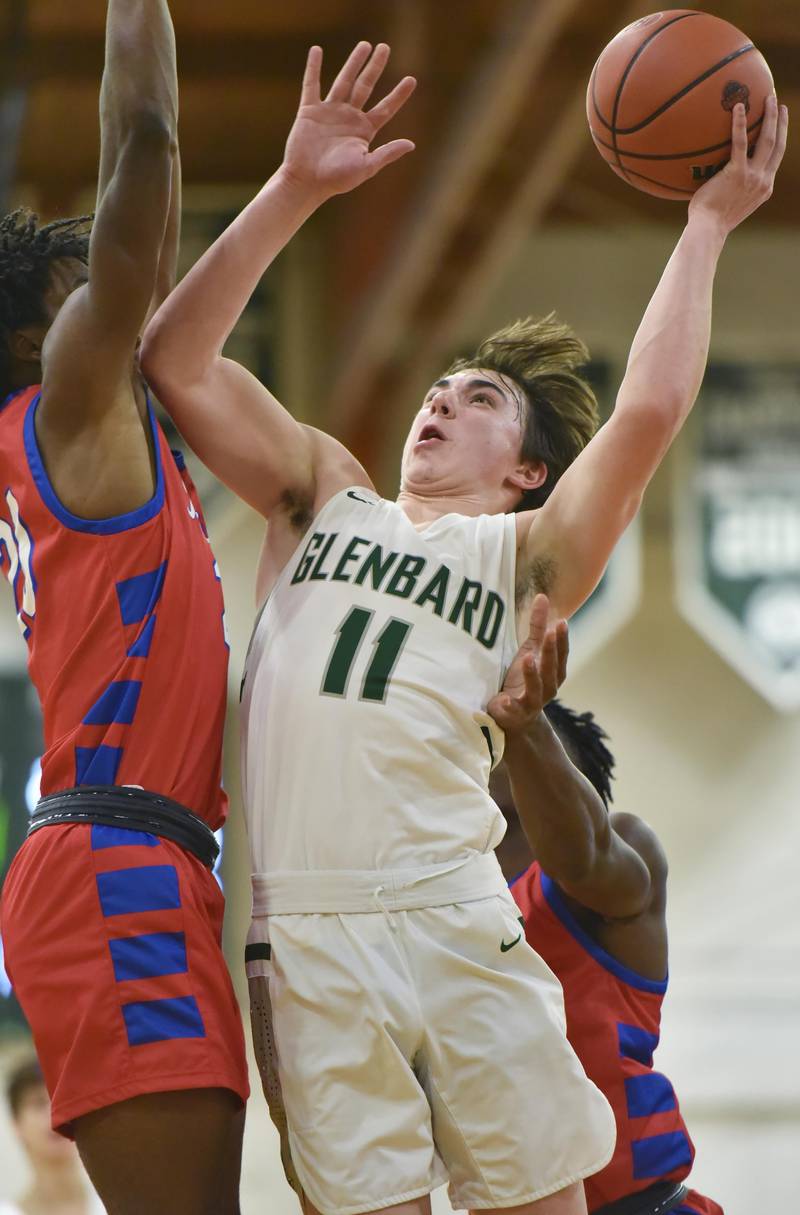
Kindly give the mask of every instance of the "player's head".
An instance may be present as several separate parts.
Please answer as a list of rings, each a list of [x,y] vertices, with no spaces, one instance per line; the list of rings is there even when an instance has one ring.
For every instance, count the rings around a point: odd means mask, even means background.
[[[0,219],[0,401],[16,389],[38,382],[41,377],[41,349],[47,332],[68,295],[86,278],[87,271],[90,217],[58,220],[46,225],[40,225],[37,216],[22,208]]]
[[[15,1130],[23,1148],[34,1166],[59,1164],[74,1156],[74,1144],[51,1130],[50,1101],[38,1062],[34,1057],[18,1063],[9,1073],[6,1083],[6,1094],[9,1111]]]
[[[543,504],[558,479],[594,434],[599,420],[595,394],[578,372],[588,359],[588,350],[570,328],[552,314],[542,319],[518,321],[484,340],[472,355],[455,361],[429,391],[408,435],[403,455],[402,478],[404,490],[426,494],[477,496],[494,510],[528,509]]]
[[[608,736],[597,723],[592,712],[577,713],[557,700],[553,700],[545,708],[545,714],[572,762],[589,781],[608,808],[613,799],[611,785],[615,760],[606,743]]]

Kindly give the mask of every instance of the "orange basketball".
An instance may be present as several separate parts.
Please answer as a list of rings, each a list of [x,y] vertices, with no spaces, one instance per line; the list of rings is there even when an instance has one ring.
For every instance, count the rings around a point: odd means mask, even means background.
[[[731,147],[731,112],[737,101],[746,104],[750,145],[755,145],[763,118],[766,98],[773,89],[772,75],[764,58],[742,32],[721,18],[693,10],[670,10],[646,16],[622,30],[605,48],[592,71],[587,94],[587,111],[591,135],[601,155],[617,174],[638,189],[662,198],[687,199],[729,160]]]

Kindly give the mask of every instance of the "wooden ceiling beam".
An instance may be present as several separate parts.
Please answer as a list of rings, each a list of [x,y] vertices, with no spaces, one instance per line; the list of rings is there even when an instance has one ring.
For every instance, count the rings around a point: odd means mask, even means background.
[[[525,110],[493,145],[492,157],[480,182],[468,193],[467,208],[437,235],[437,243],[427,248],[427,276],[420,275],[412,298],[404,299],[405,309],[383,310],[381,332],[372,345],[353,352],[349,378],[339,390],[331,414],[345,442],[354,448],[362,460],[374,461],[379,451],[369,449],[379,437],[362,428],[380,399],[380,415],[392,417],[410,400],[414,400],[453,353],[475,306],[494,286],[508,262],[557,197],[587,140],[585,112],[585,84],[596,49],[627,23],[647,12],[648,0],[637,0],[632,4],[611,4],[600,14],[596,40],[586,64],[578,64],[570,81],[558,80],[559,73],[542,73],[540,94],[548,98],[548,109],[536,138],[532,138],[530,114]],[[493,222],[470,225],[468,217],[473,208],[493,216]]]
[[[519,119],[519,111],[557,39],[578,6],[578,0],[542,0],[534,5],[528,0],[515,0],[482,58],[478,58],[465,93],[451,102],[452,123],[427,179],[394,243],[394,252],[354,329],[341,340],[347,356],[339,366],[331,399],[331,412],[338,426],[347,426],[358,414],[370,380],[390,348],[394,334],[402,330],[435,270],[440,251],[457,227],[510,128]]]

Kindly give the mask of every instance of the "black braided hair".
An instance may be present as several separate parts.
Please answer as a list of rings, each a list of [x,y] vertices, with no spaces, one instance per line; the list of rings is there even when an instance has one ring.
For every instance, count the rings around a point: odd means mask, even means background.
[[[592,712],[578,714],[557,700],[553,700],[545,708],[545,713],[551,725],[568,751],[572,760],[595,789],[607,807],[613,799],[611,785],[615,758],[603,741],[609,737],[596,722]]]
[[[44,298],[50,284],[52,265],[56,260],[72,258],[88,262],[90,216],[62,219],[40,226],[38,216],[22,207],[0,219],[0,402],[12,391],[10,337],[16,331],[29,325],[43,323],[45,319]]]

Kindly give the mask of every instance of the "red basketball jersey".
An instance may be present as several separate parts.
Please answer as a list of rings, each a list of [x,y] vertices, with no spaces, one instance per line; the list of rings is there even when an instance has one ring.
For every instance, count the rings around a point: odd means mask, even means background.
[[[534,863],[510,887],[524,917],[527,941],[557,975],[563,987],[569,1039],[589,1078],[600,1088],[612,1106],[617,1124],[617,1144],[610,1164],[584,1182],[589,1212],[662,1181],[682,1181],[690,1174],[695,1152],[669,1079],[653,1069],[653,1053],[659,1041],[661,1006],[668,984],[641,977],[604,951],[576,921],[557,885]],[[722,1212],[713,1202],[707,1210]]]
[[[19,625],[29,648],[29,672],[40,697],[44,721],[45,752],[42,762],[42,795],[81,785],[130,784],[165,795],[188,807],[216,829],[223,822],[228,802],[220,786],[222,733],[226,704],[228,648],[225,636],[221,585],[194,489],[179,452],[174,457],[148,405],[156,462],[156,486],[152,498],[137,510],[106,520],[85,520],[65,509],[51,485],[37,441],[35,423],[40,391],[34,386],[10,397],[0,407],[0,567],[11,583]]]

